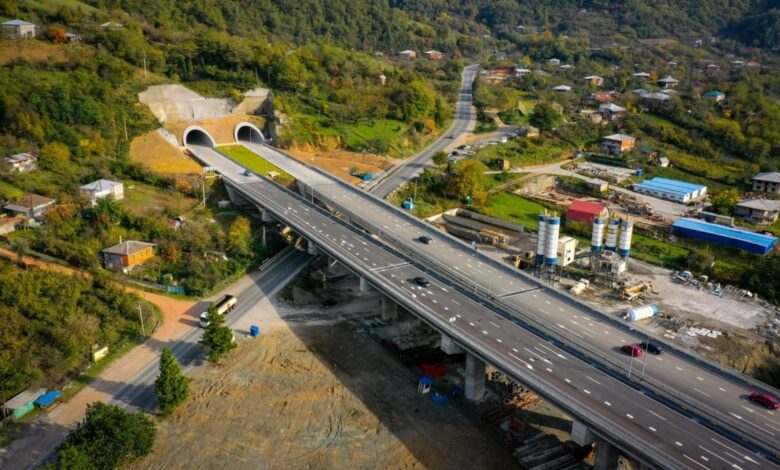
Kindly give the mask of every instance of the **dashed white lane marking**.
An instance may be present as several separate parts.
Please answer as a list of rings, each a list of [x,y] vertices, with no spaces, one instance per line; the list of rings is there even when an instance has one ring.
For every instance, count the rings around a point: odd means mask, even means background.
[[[495,323],[491,321],[489,321],[490,324],[496,328],[500,328],[500,326]]]
[[[724,388],[720,387],[717,388],[722,392],[726,392],[726,390]]]
[[[469,325],[473,327],[474,326],[475,326],[473,322],[469,322]]]
[[[680,368],[682,367],[676,366],[676,368],[678,371],[682,371],[684,369]]]
[[[657,431],[656,428],[655,428],[651,426],[647,427],[653,432],[656,432]]]
[[[611,407],[611,403],[607,401],[604,401],[604,404]]]
[[[675,443],[677,446],[681,447],[684,445],[678,441],[675,441]]]
[[[697,380],[702,381],[704,381],[704,379],[700,377],[697,376],[697,378],[696,376]]]
[[[656,413],[651,410],[648,410],[649,413],[658,418],[664,421],[668,420],[664,417]]]
[[[709,397],[710,395],[707,393],[702,391],[695,387],[693,389],[699,393],[705,396]]]
[[[498,338],[495,340],[499,343],[502,343],[502,340],[499,338]]]
[[[591,392],[589,390],[585,389],[583,389],[583,392],[589,395],[590,395]]]
[[[634,416],[630,414],[627,413],[626,416],[630,419],[634,419]]]
[[[598,381],[589,376],[586,375],[586,378],[595,383],[600,385],[602,384]]]

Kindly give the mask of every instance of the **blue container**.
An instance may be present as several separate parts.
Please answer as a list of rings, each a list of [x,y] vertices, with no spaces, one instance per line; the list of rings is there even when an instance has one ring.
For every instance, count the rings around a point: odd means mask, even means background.
[[[369,181],[373,179],[373,174],[369,172],[370,173],[366,173],[362,176],[362,180],[365,181]]]
[[[636,176],[643,176],[644,172],[644,170],[642,169],[637,169],[636,172]]]
[[[251,325],[249,330],[250,334],[251,337],[255,337],[259,336],[260,332],[260,327],[256,325]]]
[[[440,393],[435,392],[431,394],[431,399],[434,403],[438,404],[442,404],[446,402],[449,398],[445,395],[440,394]]]

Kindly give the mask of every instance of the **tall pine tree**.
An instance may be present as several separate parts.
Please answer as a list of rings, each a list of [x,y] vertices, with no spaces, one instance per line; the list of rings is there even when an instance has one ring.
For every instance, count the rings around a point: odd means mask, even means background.
[[[203,346],[209,350],[209,355],[208,360],[215,363],[231,350],[236,347],[230,327],[226,325],[224,317],[217,312],[216,307],[212,304],[208,310],[208,324],[199,342]]]
[[[189,394],[189,378],[184,376],[176,359],[170,349],[165,347],[162,352],[160,363],[160,373],[156,381],[156,393],[160,406],[161,411],[163,415],[168,415],[179,405],[186,400]]]

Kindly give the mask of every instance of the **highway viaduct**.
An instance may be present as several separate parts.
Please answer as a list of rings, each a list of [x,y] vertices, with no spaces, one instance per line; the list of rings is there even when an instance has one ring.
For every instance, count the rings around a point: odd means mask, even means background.
[[[619,379],[535,326],[487,304],[484,300],[378,240],[382,235],[370,236],[310,202],[317,193],[315,185],[304,187],[307,197],[296,195],[255,174],[244,175],[244,169],[213,149],[208,138],[199,131],[193,131],[186,142],[202,162],[218,170],[234,196],[240,196],[263,209],[266,220],[275,219],[291,227],[308,240],[312,251],[326,254],[358,274],[364,287],[371,285],[387,296],[382,313],[390,316],[399,305],[418,316],[445,336],[444,344],[467,351],[466,389],[471,398],[481,395],[486,361],[532,389],[576,419],[575,432],[582,442],[598,440],[599,468],[612,468],[619,451],[630,458],[657,468],[767,468],[775,465],[752,449],[748,449],[705,427],[689,417],[672,410],[630,383]],[[429,288],[416,287],[410,280],[418,276],[427,276],[432,282]]]

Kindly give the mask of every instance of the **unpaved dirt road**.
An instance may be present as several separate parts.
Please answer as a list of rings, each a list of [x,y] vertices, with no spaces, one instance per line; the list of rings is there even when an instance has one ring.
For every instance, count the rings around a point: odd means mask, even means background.
[[[141,469],[179,468],[252,468],[394,468],[406,469],[423,468],[516,468],[509,449],[504,447],[496,431],[472,417],[470,409],[462,404],[437,405],[416,390],[418,377],[364,331],[355,311],[346,316],[335,312],[334,317],[352,318],[342,322],[323,322],[323,312],[311,312],[311,321],[287,308],[280,308],[284,322],[261,322],[266,326],[260,338],[243,340],[237,350],[219,366],[202,366],[191,370],[192,396],[172,417],[160,423],[154,453],[133,467]],[[266,311],[266,318],[277,316],[274,312]]]

